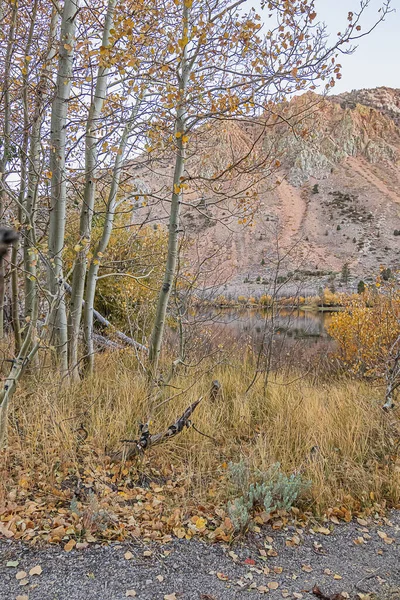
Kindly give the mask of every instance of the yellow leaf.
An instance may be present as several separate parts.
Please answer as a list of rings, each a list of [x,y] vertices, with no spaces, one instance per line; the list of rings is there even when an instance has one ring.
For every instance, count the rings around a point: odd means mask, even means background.
[[[76,541],[73,539],[71,539],[65,544],[64,549],[66,552],[70,552],[75,546],[76,545]]]
[[[181,186],[177,184],[174,184],[174,193],[176,194],[180,194],[181,190]]]
[[[207,524],[207,520],[203,518],[200,517],[196,519],[195,525],[198,530],[200,530],[204,529]]]
[[[180,132],[176,132],[175,137],[179,139],[182,135],[182,133]]]
[[[228,575],[225,574],[221,572],[218,572],[217,574],[217,578],[222,581],[227,581],[229,579]]]
[[[179,529],[178,527],[173,529],[174,534],[180,539],[182,539],[184,538],[186,534],[185,529],[181,527]]]
[[[182,141],[183,143],[187,143],[189,140],[189,136],[185,135],[182,136]]]
[[[64,49],[68,50],[66,51],[70,51],[72,50],[72,46],[69,44],[64,44]]]

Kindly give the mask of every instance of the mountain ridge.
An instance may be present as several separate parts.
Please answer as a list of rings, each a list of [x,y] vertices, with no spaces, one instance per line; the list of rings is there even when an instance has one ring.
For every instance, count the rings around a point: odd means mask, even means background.
[[[246,225],[237,217],[232,204],[214,202],[215,188],[208,192],[209,200],[202,203],[202,194],[192,182],[185,194],[182,212],[182,228],[192,242],[188,255],[192,262],[202,263],[209,254],[219,248],[219,269],[214,265],[207,273],[214,272],[216,281],[224,281],[229,290],[242,291],[245,280],[262,280],[278,244],[285,253],[293,246],[295,251],[283,270],[340,272],[345,263],[349,265],[351,273],[358,278],[373,278],[382,265],[396,270],[400,263],[400,236],[394,235],[400,228],[400,89],[379,88],[372,90],[359,90],[324,98],[311,92],[293,98],[279,107],[280,119],[277,124],[260,132],[260,127],[247,121],[222,124],[210,136],[208,142],[209,150],[194,156],[189,163],[198,175],[209,176],[225,163],[229,164],[237,148],[250,148],[253,142],[257,152],[278,157],[278,169],[255,186],[252,198],[254,209]],[[162,188],[166,191],[165,200],[149,201],[147,207],[138,209],[134,219],[166,223],[172,168],[164,166],[155,173],[139,169],[139,176],[151,193]],[[245,189],[247,175],[242,175],[225,184],[232,199],[240,186]]]

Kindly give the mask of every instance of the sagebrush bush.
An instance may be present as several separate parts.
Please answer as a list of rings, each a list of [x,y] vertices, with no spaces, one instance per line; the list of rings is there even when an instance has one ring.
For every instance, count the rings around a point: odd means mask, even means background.
[[[251,511],[258,506],[262,506],[268,514],[280,509],[289,510],[304,491],[310,487],[311,483],[302,479],[301,474],[292,474],[288,476],[282,471],[279,463],[275,463],[266,471],[257,470],[252,471],[247,463],[242,459],[237,463],[230,462],[228,466],[230,479],[235,493],[240,493],[241,495],[228,504],[228,512],[236,531],[245,529],[251,519]]]

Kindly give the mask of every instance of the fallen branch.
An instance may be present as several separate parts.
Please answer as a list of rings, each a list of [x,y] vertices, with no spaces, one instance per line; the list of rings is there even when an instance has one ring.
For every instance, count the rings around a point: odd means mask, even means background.
[[[135,340],[131,338],[122,332],[117,330],[113,330],[114,335],[126,344],[134,347],[141,351],[148,352],[148,348]],[[106,328],[112,327],[112,324],[96,310],[93,310],[93,314],[94,318]],[[67,293],[71,296],[72,288],[68,283],[64,282],[64,287]],[[84,299],[82,302],[82,306],[86,305]]]
[[[152,434],[149,431],[149,423],[139,425],[140,438],[136,440],[121,440],[125,445],[122,450],[108,454],[112,461],[123,461],[130,460],[135,457],[142,454],[149,448],[170,440],[186,428],[190,428],[191,424],[190,418],[193,413],[203,398],[201,397],[191,404],[178,419],[163,432]]]
[[[112,340],[106,339],[103,335],[95,333],[93,335],[93,339],[96,343],[98,346],[102,346],[111,349],[116,350],[120,350],[126,347],[119,343]]]

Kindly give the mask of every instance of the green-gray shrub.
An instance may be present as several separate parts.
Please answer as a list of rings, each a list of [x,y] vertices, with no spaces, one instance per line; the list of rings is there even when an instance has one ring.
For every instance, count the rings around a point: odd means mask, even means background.
[[[303,480],[301,474],[293,474],[288,476],[281,470],[279,462],[272,465],[266,472],[258,470],[251,471],[247,463],[242,459],[237,463],[229,462],[228,471],[232,486],[232,493],[238,496],[228,504],[228,512],[236,531],[245,530],[251,518],[251,511],[257,506],[262,506],[267,513],[282,509],[288,511],[293,506],[300,496],[309,486],[311,482]]]

